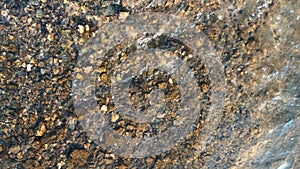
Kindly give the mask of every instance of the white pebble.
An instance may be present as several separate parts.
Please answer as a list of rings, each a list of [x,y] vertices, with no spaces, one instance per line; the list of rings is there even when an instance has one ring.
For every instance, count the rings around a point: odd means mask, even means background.
[[[90,29],[89,25],[85,25],[85,29],[88,33]]]
[[[78,25],[78,32],[81,34],[83,34],[85,30],[85,27],[82,25]]]
[[[29,73],[32,69],[30,69],[34,66],[30,64],[27,64],[26,68]]]
[[[107,106],[106,105],[102,105],[101,110],[105,112],[107,111]]]
[[[173,80],[170,78],[169,77],[168,82],[171,84],[173,84]]]
[[[41,69],[40,71],[43,75],[45,73],[45,69]]]

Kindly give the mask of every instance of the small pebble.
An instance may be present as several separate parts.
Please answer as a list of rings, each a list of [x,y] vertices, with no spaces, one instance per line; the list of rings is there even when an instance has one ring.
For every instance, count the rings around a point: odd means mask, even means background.
[[[30,69],[34,66],[30,64],[27,64],[26,67],[27,72],[29,72],[33,69]]]
[[[89,25],[85,25],[85,29],[88,33],[90,30],[90,29]]]
[[[58,62],[58,58],[54,58],[53,61],[54,64],[56,65]]]
[[[19,152],[17,155],[17,157],[19,160],[23,158],[23,152]]]
[[[82,34],[85,32],[85,29],[83,25],[78,25],[78,31],[81,35]]]
[[[119,115],[117,114],[113,114],[112,117],[111,121],[114,122],[115,122],[119,119]]]
[[[43,75],[45,73],[45,69],[40,69],[40,71]]]
[[[60,169],[66,164],[62,161],[58,163],[57,164],[58,169]]]
[[[106,105],[102,105],[101,110],[105,112],[109,109],[107,107]]]
[[[44,67],[44,62],[39,62],[38,65],[38,67]]]
[[[108,81],[107,74],[105,73],[104,72],[101,76],[101,81],[105,83],[106,82]]]
[[[173,80],[170,78],[169,77],[168,82],[172,85],[173,84]]]
[[[49,41],[53,41],[54,37],[53,34],[48,34],[47,38]]]
[[[46,131],[46,127],[45,124],[42,124],[40,130],[37,132],[36,136],[43,136]]]
[[[53,72],[54,75],[56,75],[61,71],[58,69],[54,69]]]

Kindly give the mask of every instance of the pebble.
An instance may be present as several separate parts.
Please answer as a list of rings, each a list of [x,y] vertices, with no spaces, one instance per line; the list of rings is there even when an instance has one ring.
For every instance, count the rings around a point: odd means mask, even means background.
[[[53,61],[54,64],[57,65],[59,60],[57,59],[59,58],[54,58]]]
[[[41,68],[43,69],[40,69],[41,74],[45,74],[45,69]]]
[[[40,128],[36,135],[37,136],[43,136],[47,129],[46,128],[45,124],[43,123]]]
[[[115,122],[119,119],[119,115],[117,114],[113,114],[112,117],[111,121],[114,122]]]
[[[66,163],[62,161],[58,163],[57,164],[58,169],[61,169],[65,164]]]
[[[88,32],[90,31],[90,29],[89,25],[85,25],[85,31]]]
[[[26,67],[27,72],[30,72],[32,69],[33,65],[29,64],[27,64]]]
[[[53,74],[56,75],[61,71],[58,69],[53,69]]]
[[[54,39],[54,38],[53,34],[48,34],[47,38],[49,41],[53,41]]]
[[[81,35],[82,34],[85,32],[85,27],[82,25],[78,25],[78,31]]]
[[[44,67],[44,62],[39,62],[38,65],[38,67],[41,67],[39,68]]]
[[[148,163],[152,163],[153,162],[153,158],[147,158],[146,161]]]
[[[104,73],[102,74],[101,75],[101,81],[105,83],[108,81],[107,75],[108,74]]]
[[[168,81],[172,86],[173,82],[172,78],[169,78]]]
[[[101,108],[102,111],[107,112],[108,109],[106,105],[102,105]]]
[[[23,158],[23,152],[21,150],[17,155],[17,157],[19,160]]]

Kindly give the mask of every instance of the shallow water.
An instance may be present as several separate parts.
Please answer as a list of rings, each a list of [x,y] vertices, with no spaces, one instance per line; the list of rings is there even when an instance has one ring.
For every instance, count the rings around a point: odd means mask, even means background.
[[[213,0],[209,1],[161,0],[134,0],[90,2],[70,1],[32,0],[28,1],[0,1],[0,35],[4,37],[0,42],[0,168],[144,168],[260,168],[296,169],[300,168],[300,103],[299,99],[300,65],[300,0],[235,0],[229,1]],[[154,20],[145,16],[153,16]]]

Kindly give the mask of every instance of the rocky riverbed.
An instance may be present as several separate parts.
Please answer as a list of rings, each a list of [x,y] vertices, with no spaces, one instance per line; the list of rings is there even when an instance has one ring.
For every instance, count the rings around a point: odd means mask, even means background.
[[[173,168],[272,168],[287,169],[300,167],[300,136],[299,131],[300,123],[299,94],[300,68],[300,2],[296,0],[232,0],[228,1],[218,0],[197,1],[189,0],[118,0],[114,1],[104,0],[97,1],[93,0],[30,0],[26,1],[14,0],[2,0],[0,4],[0,162],[0,168]],[[129,84],[130,94],[129,101],[136,109],[143,110],[152,104],[168,107],[163,114],[150,113],[149,117],[158,119],[155,123],[132,117],[128,119],[115,111],[117,107],[110,92],[116,56],[121,64],[143,45],[134,45],[130,42],[122,41],[105,55],[106,60],[96,65],[96,70],[88,66],[81,70],[78,63],[89,61],[80,59],[88,54],[99,54],[102,49],[95,49],[95,42],[102,43],[113,39],[119,30],[107,25],[138,15],[142,18],[149,12],[163,13],[181,18],[192,24],[192,28],[207,38],[207,42],[199,45],[207,45],[219,60],[217,66],[222,75],[218,75],[210,69],[215,62],[201,61],[191,55],[194,49],[182,42],[168,37],[160,36],[147,43],[148,48],[159,48],[158,56],[164,55],[168,49],[167,57],[175,56],[184,60],[193,71],[199,91],[193,96],[203,101],[197,108],[201,110],[195,117],[190,129],[177,144],[157,154],[146,153],[146,157],[135,157],[118,153],[111,147],[115,144],[120,145],[115,138],[106,137],[104,141],[97,142],[85,126],[86,118],[76,111],[74,87],[74,79],[81,80],[86,78],[85,74],[96,71],[97,75],[96,86],[97,107],[116,133],[130,138],[139,139],[158,135],[168,130],[172,126],[179,126],[186,117],[177,115],[183,97],[190,90],[180,90],[181,82],[164,71],[150,68],[144,71]],[[154,37],[155,32],[148,32],[143,39]],[[110,35],[97,37],[106,31]],[[98,131],[91,126],[92,132]],[[120,146],[120,151],[127,148]],[[192,40],[189,44],[198,43]]]

